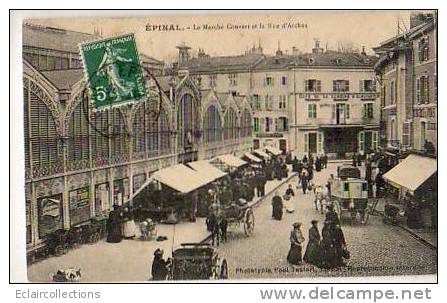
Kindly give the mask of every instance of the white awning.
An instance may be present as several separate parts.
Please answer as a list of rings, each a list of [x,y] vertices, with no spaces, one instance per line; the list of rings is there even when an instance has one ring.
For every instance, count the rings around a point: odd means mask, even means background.
[[[437,171],[437,161],[434,159],[417,155],[410,155],[389,171],[383,175],[384,179],[390,183],[394,186],[399,187],[403,187],[407,189],[412,193],[418,189],[421,185]]]
[[[187,163],[187,165],[191,167],[192,169],[210,179],[215,180],[227,175],[227,173],[226,173],[212,165],[206,160],[198,160],[200,161],[196,161]]]
[[[283,154],[281,153],[283,152],[279,149],[275,147],[271,146],[266,146],[267,151],[271,153],[276,156]]]
[[[168,167],[155,172],[152,177],[155,180],[164,184],[173,189],[182,193],[188,193],[205,185],[213,181],[214,180],[193,170],[182,164],[178,164],[173,166]]]
[[[269,155],[264,151],[260,149],[256,149],[255,151],[254,149],[254,153],[255,153],[262,157],[266,159],[270,159],[271,158],[270,155]]]
[[[239,158],[230,154],[226,154],[217,157],[218,160],[232,167],[239,167],[244,165],[248,163],[247,162],[242,160]]]
[[[255,162],[258,163],[262,162],[263,161],[254,155],[248,152],[243,155],[250,160]]]

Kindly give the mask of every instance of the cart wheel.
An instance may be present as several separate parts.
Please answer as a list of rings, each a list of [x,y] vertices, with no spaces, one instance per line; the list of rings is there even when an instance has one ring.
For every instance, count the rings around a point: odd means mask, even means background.
[[[246,236],[250,236],[253,233],[255,222],[254,214],[252,209],[250,208],[246,210],[244,217],[244,232]]]
[[[220,277],[218,278],[223,279],[228,279],[228,267],[226,259],[223,259],[222,263],[221,264],[220,273]]]

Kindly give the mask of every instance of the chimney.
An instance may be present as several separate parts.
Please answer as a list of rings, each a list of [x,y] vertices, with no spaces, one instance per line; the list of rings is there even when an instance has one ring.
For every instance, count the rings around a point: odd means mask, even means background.
[[[320,47],[320,40],[318,39],[314,39],[315,43],[315,47],[312,49],[312,53],[316,54],[321,53],[325,52],[324,51],[324,49]]]
[[[190,58],[190,54],[189,53],[190,47],[186,46],[185,42],[181,45],[177,46],[178,51],[179,49],[178,58],[178,64],[179,66],[183,66],[187,64]]]

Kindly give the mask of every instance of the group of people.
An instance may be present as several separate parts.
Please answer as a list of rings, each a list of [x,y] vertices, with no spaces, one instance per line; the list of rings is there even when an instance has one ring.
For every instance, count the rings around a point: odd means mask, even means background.
[[[345,260],[350,258],[350,254],[348,250],[345,238],[340,223],[338,215],[332,207],[328,207],[321,236],[318,227],[318,220],[311,220],[311,226],[308,233],[309,237],[304,256],[302,256],[302,246],[305,241],[301,228],[302,223],[298,222],[293,224],[293,228],[290,234],[290,248],[287,257],[288,262],[294,265],[300,265],[304,262],[315,265],[320,268],[331,269],[346,265]]]
[[[107,233],[107,242],[112,243],[118,243],[125,239],[133,239],[136,234],[136,227],[132,208],[129,206],[122,206],[114,205],[112,210],[109,214],[106,225]]]

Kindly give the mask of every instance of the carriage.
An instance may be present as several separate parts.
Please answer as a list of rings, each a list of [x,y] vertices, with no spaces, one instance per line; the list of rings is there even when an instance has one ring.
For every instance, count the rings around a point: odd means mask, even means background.
[[[254,213],[252,208],[245,199],[239,199],[237,203],[233,203],[230,205],[222,208],[222,216],[226,219],[229,228],[237,228],[242,226],[245,235],[249,236],[253,233],[255,224]]]
[[[172,261],[168,278],[171,280],[193,280],[226,279],[228,278],[228,267],[226,259],[219,257],[217,250],[208,244],[202,243],[183,243],[181,248],[174,250],[172,254]]]
[[[366,223],[368,214],[367,207],[368,209],[368,184],[366,180],[361,179],[360,175],[360,171],[358,168],[351,165],[343,165],[338,167],[337,173],[337,177],[329,181],[331,186],[331,196],[330,198],[335,211],[339,214],[340,218],[346,213],[350,213],[351,223],[355,222],[357,215],[359,215],[362,223]]]

